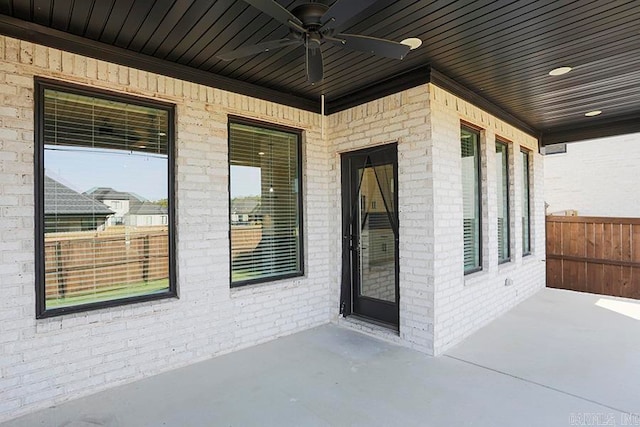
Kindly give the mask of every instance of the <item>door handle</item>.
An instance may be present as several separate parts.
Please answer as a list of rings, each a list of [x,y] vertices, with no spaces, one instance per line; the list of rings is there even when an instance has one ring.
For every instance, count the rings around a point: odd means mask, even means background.
[[[354,247],[353,240],[354,235],[344,235],[343,238],[344,240],[348,240],[348,249],[351,251],[358,250],[356,249],[358,248]]]

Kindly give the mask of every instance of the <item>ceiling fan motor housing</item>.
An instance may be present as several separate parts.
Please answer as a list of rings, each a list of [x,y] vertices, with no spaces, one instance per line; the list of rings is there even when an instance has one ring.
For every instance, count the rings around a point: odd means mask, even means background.
[[[294,8],[291,13],[302,22],[302,26],[307,32],[306,34],[302,34],[294,29],[291,29],[292,37],[294,39],[301,39],[304,35],[306,48],[311,49],[319,49],[322,42],[322,35],[320,31],[323,25],[322,18],[329,8],[325,4],[319,3],[304,3]]]
[[[294,8],[291,13],[303,23],[303,27],[311,31],[318,31],[322,25],[321,19],[329,9],[327,5],[320,3],[304,3]]]

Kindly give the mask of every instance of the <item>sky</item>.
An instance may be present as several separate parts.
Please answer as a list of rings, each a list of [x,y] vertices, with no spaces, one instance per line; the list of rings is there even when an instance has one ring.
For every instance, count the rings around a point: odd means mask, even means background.
[[[95,187],[110,187],[117,191],[132,192],[149,200],[153,201],[168,198],[167,157],[120,150],[94,149],[80,147],[60,146],[45,146],[45,174],[78,192],[82,193]],[[231,165],[231,198],[241,197],[256,196],[261,194],[261,170],[257,167]]]
[[[82,193],[94,187],[110,187],[118,191],[132,192],[152,201],[168,198],[168,161],[166,156],[150,155],[119,150],[89,149],[79,147],[59,146],[45,146],[45,174],[78,192]]]
[[[231,198],[254,196],[261,195],[261,172],[260,168],[256,167],[231,165]]]

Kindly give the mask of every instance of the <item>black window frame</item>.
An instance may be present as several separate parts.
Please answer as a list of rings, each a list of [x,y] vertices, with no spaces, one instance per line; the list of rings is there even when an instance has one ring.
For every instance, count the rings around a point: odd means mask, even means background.
[[[523,244],[522,253],[523,258],[532,254],[532,243],[531,239],[532,235],[531,230],[531,157],[532,151],[521,148],[520,153],[526,155],[526,164],[522,163],[523,173],[522,177],[526,179],[526,188],[523,185],[523,215],[524,213],[524,195],[526,189],[527,200],[527,230],[526,228],[528,247],[524,248],[525,234],[525,230],[523,227],[522,240]]]
[[[507,226],[506,228],[507,236],[507,251],[508,257],[501,259],[498,252],[498,264],[503,264],[508,263],[512,260],[511,239],[512,235],[511,228],[511,201],[510,188],[511,184],[510,169],[510,156],[509,152],[511,147],[510,143],[500,138],[496,138],[496,148],[499,144],[505,146],[506,181],[507,193],[506,191],[507,218],[505,218]]]
[[[41,77],[34,77],[34,162],[35,252],[36,318],[40,319],[137,303],[178,297],[176,273],[176,251],[175,236],[176,232],[175,209],[175,105],[173,104],[117,92]],[[44,197],[44,96],[46,89],[61,91],[74,94],[120,102],[124,102],[167,111],[168,115],[168,140],[167,150],[168,172],[168,215],[169,287],[166,292],[135,296],[51,309],[46,309],[44,235],[45,228]]]
[[[229,239],[229,278],[230,288],[240,288],[245,286],[279,281],[299,277],[305,276],[305,252],[304,213],[303,209],[304,203],[303,166],[302,146],[303,148],[303,130],[283,125],[235,115],[228,115],[227,126],[227,137],[228,169],[227,173],[228,179],[228,212],[227,219],[229,227],[228,233]],[[231,124],[235,124],[258,127],[269,130],[273,130],[295,134],[297,139],[297,160],[298,190],[299,194],[298,201],[299,247],[298,260],[300,267],[299,271],[280,275],[244,280],[233,282],[232,275],[233,263],[232,265],[231,230],[231,216],[232,212],[231,203],[232,199],[231,190]]]
[[[477,135],[476,148],[477,183],[478,199],[477,209],[478,211],[478,266],[464,270],[464,258],[463,261],[464,276],[479,272],[483,270],[483,234],[482,230],[483,226],[483,216],[482,177],[482,154],[481,150],[482,146],[481,142],[482,134],[482,129],[476,127],[465,122],[461,122],[460,127],[460,132],[463,130]]]

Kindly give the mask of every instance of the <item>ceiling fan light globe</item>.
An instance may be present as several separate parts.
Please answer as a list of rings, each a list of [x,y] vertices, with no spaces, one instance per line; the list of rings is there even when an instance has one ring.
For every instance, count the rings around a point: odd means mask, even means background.
[[[418,38],[412,37],[414,38],[409,38],[405,39],[400,42],[402,44],[410,47],[410,51],[416,49],[422,45],[422,40]]]

